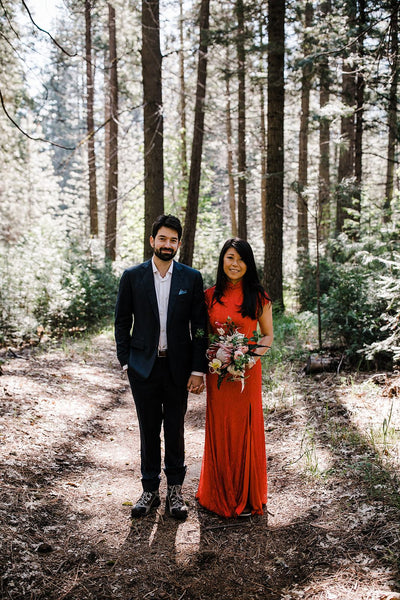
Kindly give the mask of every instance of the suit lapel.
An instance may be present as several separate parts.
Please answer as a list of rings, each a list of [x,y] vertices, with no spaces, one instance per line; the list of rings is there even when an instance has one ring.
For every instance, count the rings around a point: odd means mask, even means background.
[[[158,320],[159,316],[158,306],[155,288],[154,283],[154,277],[152,265],[152,260],[148,260],[144,265],[145,272],[142,281],[143,287],[149,299],[149,302],[154,312]]]

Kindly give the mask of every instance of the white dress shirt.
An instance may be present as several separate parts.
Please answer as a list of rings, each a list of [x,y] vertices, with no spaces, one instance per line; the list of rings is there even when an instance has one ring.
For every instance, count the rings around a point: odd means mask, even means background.
[[[174,263],[172,262],[164,278],[161,276],[152,257],[152,265],[154,278],[154,282],[158,306],[160,325],[160,336],[158,350],[167,350],[167,318],[168,306],[171,284],[173,268]]]

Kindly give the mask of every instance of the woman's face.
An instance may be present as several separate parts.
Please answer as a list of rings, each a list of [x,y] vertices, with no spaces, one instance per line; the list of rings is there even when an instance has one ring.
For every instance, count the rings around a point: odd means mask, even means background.
[[[245,274],[247,270],[247,266],[239,254],[235,249],[231,247],[226,252],[223,259],[223,269],[225,274],[228,278],[231,283],[237,283],[242,279]]]

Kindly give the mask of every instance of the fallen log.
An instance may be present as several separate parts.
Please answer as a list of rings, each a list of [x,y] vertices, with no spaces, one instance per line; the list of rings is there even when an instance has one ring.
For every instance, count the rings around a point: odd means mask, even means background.
[[[342,362],[341,358],[329,356],[311,355],[308,358],[306,366],[304,367],[304,371],[307,375],[324,371],[331,372],[335,371],[339,371]]]

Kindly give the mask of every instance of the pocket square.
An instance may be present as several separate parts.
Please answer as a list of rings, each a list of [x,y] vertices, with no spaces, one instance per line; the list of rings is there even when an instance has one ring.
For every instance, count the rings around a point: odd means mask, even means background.
[[[187,292],[186,288],[184,291],[184,289],[180,289],[179,292],[180,293],[177,295],[182,295],[187,293]]]

